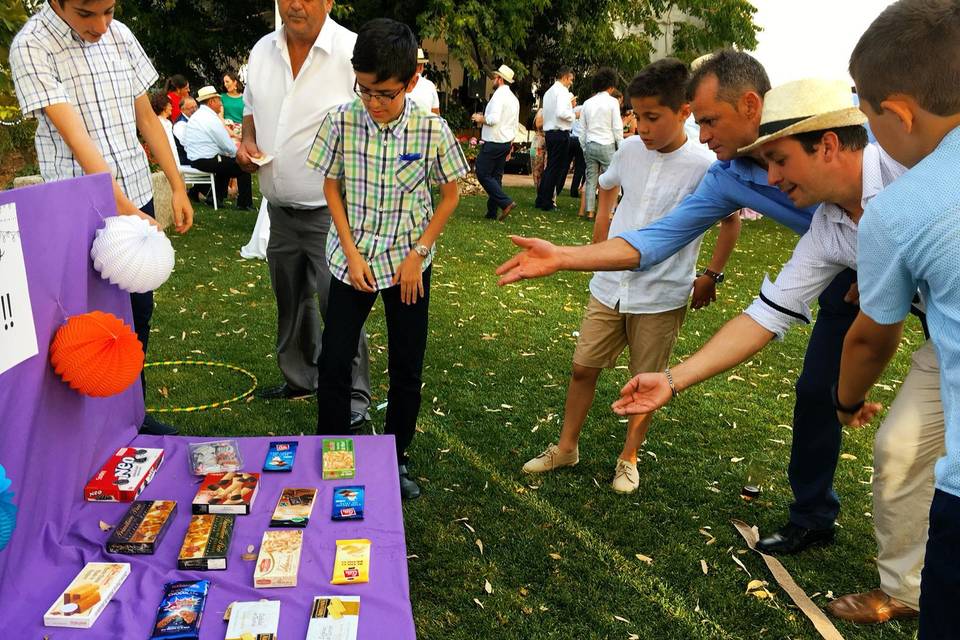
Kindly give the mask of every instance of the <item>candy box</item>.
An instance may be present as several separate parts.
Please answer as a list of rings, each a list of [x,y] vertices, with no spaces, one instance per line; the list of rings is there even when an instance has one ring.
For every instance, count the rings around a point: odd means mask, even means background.
[[[337,487],[333,493],[332,519],[337,520],[346,520],[363,519],[365,495],[365,485],[356,485],[350,486]]]
[[[131,571],[129,563],[109,563],[89,562],[80,572],[47,611],[44,616],[44,626],[56,627],[91,628]]]
[[[313,602],[306,640],[356,640],[358,631],[360,596],[315,596]]]
[[[286,442],[270,442],[263,468],[263,471],[270,472],[287,472],[292,471],[298,446],[298,442],[294,441]]]
[[[270,526],[275,527],[306,527],[313,509],[317,492],[316,488],[284,488],[279,498],[271,519]]]
[[[113,554],[153,554],[174,518],[177,506],[175,501],[134,501],[106,543],[107,552]]]
[[[231,607],[229,622],[226,633],[225,640],[276,640],[279,625],[280,607],[280,601],[272,601],[262,600],[247,602],[234,602]]]
[[[226,570],[228,553],[233,533],[235,521],[235,515],[192,515],[178,558],[178,568],[182,570]]]
[[[199,640],[200,624],[210,583],[209,580],[181,581],[164,584],[164,596],[157,610],[155,625],[150,640]]]
[[[122,447],[115,452],[104,464],[94,477],[85,485],[84,496],[87,501],[132,502],[152,480],[163,459],[163,449]]]
[[[336,540],[336,553],[331,584],[368,583],[369,581],[371,540],[366,539]]]
[[[349,479],[355,476],[355,460],[353,439],[348,438],[324,438],[322,442],[322,479]]]
[[[299,529],[265,531],[262,541],[254,575],[254,584],[255,588],[278,587],[291,587],[297,585],[297,577],[302,546],[303,531]]]
[[[249,514],[258,491],[260,473],[229,472],[225,473],[209,474],[205,476],[195,497],[192,504],[192,513],[197,514],[227,514],[244,515]]]
[[[212,473],[225,473],[242,469],[243,463],[238,442],[229,438],[228,440],[212,441],[188,444],[190,465],[192,473],[196,475],[206,475]]]

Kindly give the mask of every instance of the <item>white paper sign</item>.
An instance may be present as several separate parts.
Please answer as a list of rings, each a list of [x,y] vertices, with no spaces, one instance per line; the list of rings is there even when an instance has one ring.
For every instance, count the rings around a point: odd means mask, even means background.
[[[38,349],[33,316],[30,301],[23,253],[15,203],[0,205],[0,374],[38,353]]]

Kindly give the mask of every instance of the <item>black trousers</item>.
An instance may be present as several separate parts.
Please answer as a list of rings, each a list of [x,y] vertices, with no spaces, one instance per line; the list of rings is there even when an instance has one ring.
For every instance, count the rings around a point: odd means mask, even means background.
[[[231,178],[237,178],[238,189],[237,204],[238,208],[252,207],[252,178],[250,174],[242,170],[233,157],[218,155],[214,157],[189,161],[190,165],[198,170],[214,174],[216,191],[219,198],[225,199],[227,194],[227,188]]]
[[[488,195],[486,218],[495,218],[497,209],[504,209],[514,201],[502,190],[502,180],[506,159],[511,147],[511,143],[484,142],[481,146],[475,165],[477,179]]]
[[[924,565],[921,578],[919,640],[938,640],[958,637],[956,614],[957,601],[960,596],[960,556],[956,553],[960,545],[960,498],[937,488],[932,502],[929,520],[929,531]]]
[[[431,267],[422,273],[424,296],[411,305],[401,303],[399,285],[374,293],[361,292],[331,276],[329,299],[318,366],[318,434],[345,435],[349,433],[352,372],[352,365],[363,326],[378,295],[382,296],[388,335],[388,367],[389,385],[385,432],[395,436],[398,464],[407,464],[405,452],[413,439],[421,402],[422,372],[427,339]]]
[[[569,142],[569,132],[561,130],[545,131],[546,148],[547,152],[546,164],[537,193],[536,207],[545,210],[552,210],[554,206],[553,201],[554,195],[559,193],[562,188],[569,166],[568,152]]]
[[[580,195],[580,191],[585,181],[585,175],[586,166],[584,154],[580,139],[572,136],[569,138],[568,149],[569,162],[573,164],[573,174],[571,184],[570,193],[571,197],[578,198]],[[557,192],[558,196],[562,189],[563,185],[562,182]]]
[[[154,295],[152,290],[144,293],[130,293],[134,330],[142,346],[144,354],[146,357],[152,316],[154,309]],[[140,208],[143,213],[155,218],[154,203],[152,199]],[[146,392],[145,374],[143,369],[141,375],[142,390],[145,398]]]

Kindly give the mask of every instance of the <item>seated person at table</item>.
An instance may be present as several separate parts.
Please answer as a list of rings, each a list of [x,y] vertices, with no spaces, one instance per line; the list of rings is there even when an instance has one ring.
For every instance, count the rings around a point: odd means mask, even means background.
[[[159,119],[166,135],[167,140],[176,160],[178,169],[180,168],[180,163],[177,151],[177,145],[173,133],[173,126],[170,120],[170,115],[172,111],[172,106],[168,97],[164,92],[152,92],[150,95],[150,101],[152,109]],[[151,153],[155,153],[151,148]]]
[[[184,145],[190,165],[198,170],[214,174],[217,195],[225,196],[230,178],[237,178],[238,184],[237,208],[243,210],[252,210],[252,182],[251,175],[242,170],[236,161],[237,146],[230,137],[219,114],[222,107],[219,93],[211,86],[205,86],[198,91],[197,100],[200,106],[188,122],[184,136],[185,140]],[[192,195],[196,195],[195,191],[191,189]]]

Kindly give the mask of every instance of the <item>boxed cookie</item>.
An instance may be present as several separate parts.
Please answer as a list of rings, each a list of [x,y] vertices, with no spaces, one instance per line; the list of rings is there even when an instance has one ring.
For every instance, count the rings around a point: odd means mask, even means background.
[[[226,570],[228,554],[234,528],[235,516],[219,514],[192,515],[178,558],[178,568],[182,570]]]
[[[234,602],[231,606],[231,610],[225,640],[276,640],[279,625],[280,607],[280,601],[260,600],[262,601]]]
[[[322,476],[323,480],[332,479],[346,479],[353,478],[355,474],[355,465],[354,442],[349,438],[323,438],[322,443]]]
[[[279,498],[271,519],[270,526],[275,527],[306,527],[313,509],[317,492],[316,488],[284,488]]]
[[[106,563],[90,562],[85,566],[47,611],[44,616],[44,626],[56,627],[91,628],[131,571],[129,563]]]
[[[286,530],[269,530],[264,532],[254,575],[254,584],[255,588],[280,587],[291,587],[296,586],[302,546],[303,531],[299,529],[290,529]]]
[[[89,501],[132,502],[152,480],[163,459],[163,449],[122,447],[115,452],[87,484],[84,490],[84,498]]]
[[[192,504],[192,513],[197,514],[227,514],[244,515],[249,514],[258,491],[260,474],[256,473],[236,472],[209,474],[205,476],[195,497]]]
[[[174,518],[176,511],[176,501],[134,501],[106,543],[106,552],[114,554],[153,554]]]
[[[208,580],[170,582],[164,585],[164,596],[157,610],[155,624],[150,640],[199,640],[200,626],[210,583]]]

